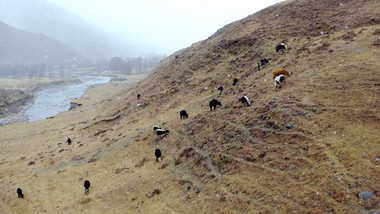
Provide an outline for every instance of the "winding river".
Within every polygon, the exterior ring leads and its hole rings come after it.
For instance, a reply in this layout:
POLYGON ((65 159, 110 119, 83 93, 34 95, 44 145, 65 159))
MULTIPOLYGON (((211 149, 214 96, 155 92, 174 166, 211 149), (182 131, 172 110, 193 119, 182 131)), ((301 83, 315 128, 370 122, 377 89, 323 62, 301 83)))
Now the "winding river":
POLYGON ((40 91, 35 95, 35 99, 33 103, 25 110, 16 115, 13 115, 0 119, 0 125, 4 125, 13 123, 29 121, 34 121, 43 120, 49 117, 54 116, 60 112, 67 111, 70 107, 70 102, 74 99, 81 97, 86 91, 89 87, 94 85, 106 83, 110 81, 112 77, 102 76, 93 76, 89 77, 79 77, 81 83, 73 85, 65 86, 60 85, 47 88, 40 91))

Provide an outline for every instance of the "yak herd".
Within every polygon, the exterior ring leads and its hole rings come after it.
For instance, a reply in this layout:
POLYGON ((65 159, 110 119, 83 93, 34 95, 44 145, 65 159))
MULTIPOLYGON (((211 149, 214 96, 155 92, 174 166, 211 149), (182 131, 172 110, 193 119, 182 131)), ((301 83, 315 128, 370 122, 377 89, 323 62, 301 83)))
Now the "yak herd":
MULTIPOLYGON (((273 70, 274 87, 276 91, 280 88, 283 83, 285 83, 285 76, 289 77, 290 73, 284 69, 281 68, 274 71, 273 70)), ((159 138, 163 138, 166 134, 170 133, 168 129, 163 129, 155 125, 154 124, 153 130, 159 138)), ((210 111, 214 110, 215 112, 217 106, 222 106, 221 102, 213 98, 209 103, 210 111)), ((258 70, 270 64, 271 59, 262 59, 258 61, 258 70)), ((251 104, 247 96, 243 96, 238 100, 244 105, 248 107, 252 105, 251 104)), ((281 43, 276 46, 276 52, 283 51, 288 49, 286 44, 281 43)), ((155 152, 156 161, 161 162, 162 153, 160 149, 156 149, 155 152)), ((89 195, 90 182, 89 180, 84 181, 85 195, 89 195)), ((180 113, 180 119, 187 119, 189 116, 186 110, 182 110, 180 113)), ((17 188, 18 198, 25 198, 21 188, 17 188)), ((224 89, 222 85, 218 87, 219 92, 219 96, 221 96, 224 89)), ((232 85, 235 86, 240 81, 236 78, 234 78, 232 85)), ((70 145, 72 144, 72 141, 69 137, 66 142, 70 145)), ((137 99, 141 99, 141 94, 137 94, 137 99)))

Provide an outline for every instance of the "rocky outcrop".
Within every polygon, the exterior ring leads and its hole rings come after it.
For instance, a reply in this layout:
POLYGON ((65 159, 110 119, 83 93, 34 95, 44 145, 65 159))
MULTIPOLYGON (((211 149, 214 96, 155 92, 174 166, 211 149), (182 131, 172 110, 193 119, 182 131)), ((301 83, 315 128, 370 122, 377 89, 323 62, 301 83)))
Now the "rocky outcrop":
POLYGON ((83 105, 78 103, 72 102, 70 102, 70 106, 69 110, 72 110, 80 106, 81 106, 83 105))
POLYGON ((0 90, 0 117, 3 117, 11 113, 17 113, 29 102, 33 99, 33 96, 30 94, 21 90, 15 89, 17 90, 0 90))

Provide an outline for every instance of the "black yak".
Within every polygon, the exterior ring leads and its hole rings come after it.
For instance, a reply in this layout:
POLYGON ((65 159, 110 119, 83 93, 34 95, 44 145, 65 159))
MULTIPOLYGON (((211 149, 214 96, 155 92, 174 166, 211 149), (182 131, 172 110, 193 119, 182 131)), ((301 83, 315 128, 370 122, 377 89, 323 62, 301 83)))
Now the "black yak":
POLYGON ((251 104, 247 96, 244 96, 239 99, 243 104, 244 106, 244 104, 248 106, 251 106, 251 104))
POLYGON ((237 78, 234 78, 233 82, 233 86, 235 86, 237 84, 238 80, 237 78))
POLYGON ((164 136, 168 133, 169 133, 169 130, 165 129, 157 129, 156 132, 157 135, 162 138, 164 136))
POLYGON ((155 151, 155 155, 157 162, 161 162, 161 153, 160 149, 156 149, 155 151))
POLYGON ((85 194, 88 195, 89 194, 90 182, 91 181, 87 180, 84 182, 85 194))
POLYGON ((283 51, 288 49, 286 44, 282 43, 281 43, 277 45, 276 48, 276 52, 283 51))
POLYGON ((180 118, 181 120, 184 119, 188 118, 188 112, 187 114, 186 110, 182 110, 181 112, 180 110, 180 118))
POLYGON ((264 67, 268 64, 269 64, 271 59, 264 59, 266 58, 262 59, 259 61, 258 62, 258 70, 259 70, 264 67))
POLYGON ((22 189, 21 188, 17 188, 18 199, 19 198, 24 198, 24 196, 22 192, 22 189))
POLYGON ((210 110, 211 112, 213 107, 215 111, 216 109, 216 107, 217 105, 222 106, 221 102, 215 99, 211 100, 209 104, 210 110))

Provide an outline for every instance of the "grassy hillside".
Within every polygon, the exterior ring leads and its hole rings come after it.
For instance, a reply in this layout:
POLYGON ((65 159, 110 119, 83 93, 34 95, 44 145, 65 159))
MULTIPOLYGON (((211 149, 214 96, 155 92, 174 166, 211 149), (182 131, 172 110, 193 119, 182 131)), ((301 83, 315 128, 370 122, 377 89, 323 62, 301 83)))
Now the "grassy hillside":
POLYGON ((380 23, 379 1, 309 1, 299 0, 278 4, 224 27, 207 39, 174 54, 160 64, 151 75, 131 88, 124 82, 94 88, 76 102, 84 104, 72 111, 62 113, 53 119, 44 121, 0 127, 1 156, 0 169, 0 209, 8 213, 209 213, 371 213, 380 209, 378 193, 367 200, 357 199, 360 191, 380 191, 380 122, 380 51, 379 47, 380 23), (278 92, 273 89, 272 71, 278 68, 286 68, 292 75, 278 92), (168 128, 171 132, 161 140, 152 131, 152 125, 168 128), (256 62, 263 57, 272 58, 272 63, 258 72, 256 62), (212 97, 222 101, 222 107, 210 112, 208 104, 212 97), (291 50, 275 53, 275 44, 286 42, 291 50), (250 98, 252 107, 243 107, 238 100, 243 94, 250 98), (163 153, 163 163, 155 162, 154 151, 158 147, 163 153), (83 181, 90 179, 92 185, 88 196, 84 195, 83 181), (182 108, 188 111, 189 119, 179 120, 179 112, 182 108), (16 187, 24 189, 25 199, 17 199, 16 187), (221 96, 216 89, 220 84, 226 88, 221 96), (64 142, 70 136, 74 142, 70 147, 64 142), (137 108, 137 103, 147 103, 147 108, 137 108), (239 79, 237 86, 231 86, 234 77, 239 79), (139 101, 135 96, 139 93, 143 96, 139 101))

